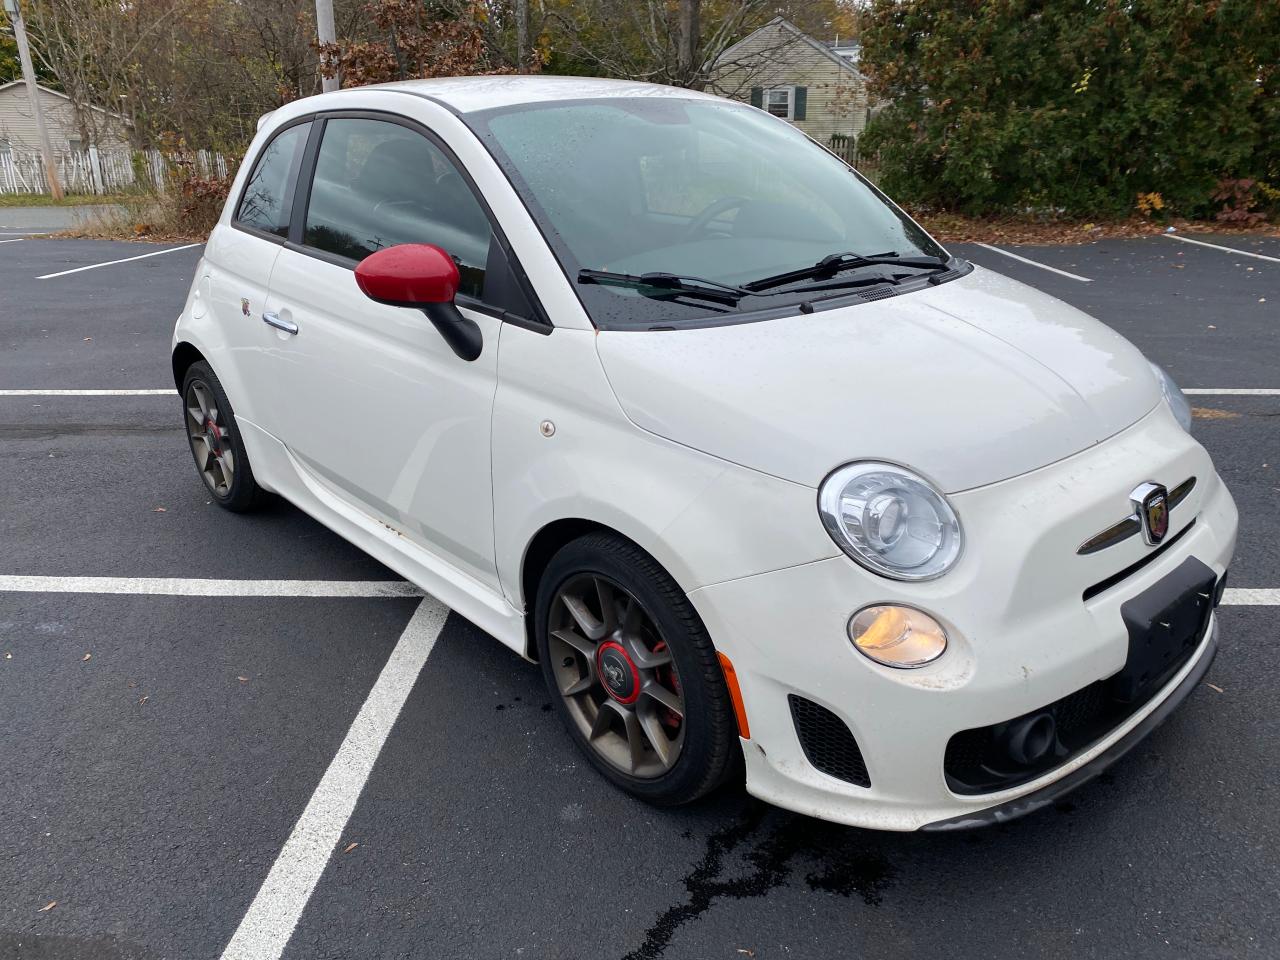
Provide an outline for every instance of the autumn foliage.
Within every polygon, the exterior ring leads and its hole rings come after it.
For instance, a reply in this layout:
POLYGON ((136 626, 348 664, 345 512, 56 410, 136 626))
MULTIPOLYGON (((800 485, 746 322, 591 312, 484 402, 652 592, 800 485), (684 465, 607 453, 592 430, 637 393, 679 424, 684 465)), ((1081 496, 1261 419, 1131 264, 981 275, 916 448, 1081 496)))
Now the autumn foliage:
POLYGON ((510 68, 492 61, 483 27, 483 9, 476 4, 457 16, 444 18, 438 10, 433 12, 418 0, 372 0, 364 6, 368 21, 380 36, 376 38, 317 45, 323 75, 340 77, 342 86, 347 87, 417 78, 512 72, 510 68))

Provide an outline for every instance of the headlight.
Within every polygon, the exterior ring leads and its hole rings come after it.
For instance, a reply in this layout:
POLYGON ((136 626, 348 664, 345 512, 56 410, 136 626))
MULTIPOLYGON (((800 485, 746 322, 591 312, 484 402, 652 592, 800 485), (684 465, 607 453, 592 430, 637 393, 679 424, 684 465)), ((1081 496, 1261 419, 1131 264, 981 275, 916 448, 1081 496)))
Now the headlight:
POLYGON ((898 466, 869 461, 848 464, 829 475, 819 490, 818 507, 824 525, 837 544, 855 561, 876 573, 898 580, 929 580, 946 572, 960 555, 963 540, 959 520, 945 499, 924 479, 898 466))
POLYGON ((1164 399, 1177 420, 1186 431, 1190 432, 1192 425, 1192 415, 1190 405, 1182 391, 1166 371, 1155 363, 1151 363, 1151 367, 1160 385, 1164 399))

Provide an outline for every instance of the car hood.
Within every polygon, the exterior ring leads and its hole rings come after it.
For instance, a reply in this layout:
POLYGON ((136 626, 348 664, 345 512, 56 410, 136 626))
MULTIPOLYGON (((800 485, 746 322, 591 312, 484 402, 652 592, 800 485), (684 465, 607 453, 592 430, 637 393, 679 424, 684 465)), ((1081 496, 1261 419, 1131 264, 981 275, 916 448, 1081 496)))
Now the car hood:
POLYGON ((1145 358, 1123 337, 1071 306, 991 271, 976 267, 969 275, 927 289, 867 303, 774 320, 665 331, 601 331, 596 340, 604 370, 627 417, 644 430, 732 462, 813 487, 835 467, 854 459, 889 460, 915 469, 951 493, 1019 475, 1071 455, 1116 434, 1148 413, 1161 399, 1160 388, 1145 358))

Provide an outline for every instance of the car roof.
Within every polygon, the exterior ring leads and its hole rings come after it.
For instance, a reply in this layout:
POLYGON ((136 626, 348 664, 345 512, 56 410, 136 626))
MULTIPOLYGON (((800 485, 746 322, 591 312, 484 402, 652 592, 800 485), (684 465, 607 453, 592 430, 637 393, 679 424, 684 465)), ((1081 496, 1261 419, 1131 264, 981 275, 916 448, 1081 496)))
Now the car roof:
POLYGON ((509 75, 490 75, 405 81, 376 85, 376 89, 398 90, 424 96, 440 102, 459 113, 465 113, 520 104, 572 99, 652 97, 678 99, 720 99, 710 95, 688 89, 648 83, 588 77, 509 75))

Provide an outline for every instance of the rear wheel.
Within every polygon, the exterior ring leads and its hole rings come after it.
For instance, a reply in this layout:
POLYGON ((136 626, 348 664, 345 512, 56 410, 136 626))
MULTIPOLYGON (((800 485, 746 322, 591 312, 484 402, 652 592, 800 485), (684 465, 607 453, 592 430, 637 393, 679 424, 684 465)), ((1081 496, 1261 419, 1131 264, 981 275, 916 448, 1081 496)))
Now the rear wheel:
POLYGON ((235 512, 242 512, 257 506, 266 496, 255 481, 232 408, 218 379, 206 362, 197 360, 186 372, 182 391, 185 425, 189 443, 199 474, 208 492, 219 505, 235 512))
POLYGON ((535 612, 539 653, 545 678, 563 722, 595 768, 615 784, 642 799, 661 805, 679 805, 699 798, 723 782, 739 754, 735 724, 724 679, 711 641, 686 596, 654 559, 631 542, 613 535, 591 534, 566 546, 553 558, 540 583, 535 612))

